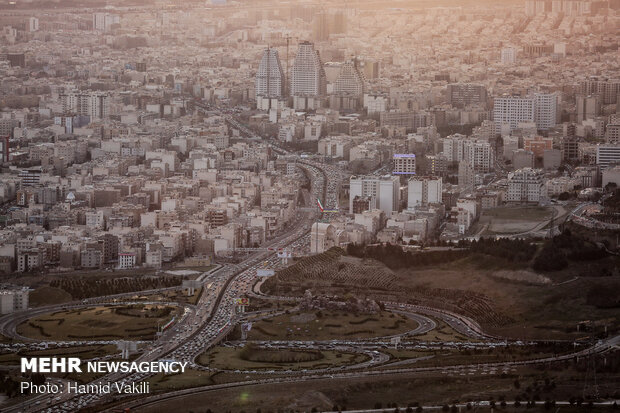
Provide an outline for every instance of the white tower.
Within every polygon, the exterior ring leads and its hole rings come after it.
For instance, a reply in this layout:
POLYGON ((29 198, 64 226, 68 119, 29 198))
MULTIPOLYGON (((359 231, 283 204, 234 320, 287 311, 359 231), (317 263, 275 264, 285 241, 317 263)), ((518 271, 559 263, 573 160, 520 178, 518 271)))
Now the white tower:
POLYGON ((283 96, 285 79, 277 49, 267 48, 264 51, 256 77, 256 96, 271 97, 279 98, 283 96))

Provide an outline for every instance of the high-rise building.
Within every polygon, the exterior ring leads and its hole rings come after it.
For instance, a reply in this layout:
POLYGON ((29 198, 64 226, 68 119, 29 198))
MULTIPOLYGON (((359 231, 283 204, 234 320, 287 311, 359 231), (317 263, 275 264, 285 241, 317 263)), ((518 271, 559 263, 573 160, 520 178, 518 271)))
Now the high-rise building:
POLYGON ((494 98, 493 119, 496 125, 496 131, 500 129, 502 124, 509 124, 511 131, 518 128, 519 123, 524 122, 535 122, 535 113, 534 100, 531 98, 525 98, 512 96, 494 98))
POLYGON ((425 171, 427 175, 440 176, 444 176, 447 172, 447 160, 443 154, 436 155, 427 155, 425 163, 425 171))
POLYGON ((608 123, 607 128, 605 134, 605 139, 606 143, 611 144, 620 144, 620 121, 616 121, 619 123, 609 124, 608 123))
POLYGON ((447 87, 447 98, 449 103, 456 108, 461 108, 473 104, 485 106, 487 101, 487 91, 485 86, 477 84, 465 83, 459 84, 449 84, 447 87))
POLYGON ((469 162, 465 161, 460 161, 458 168, 458 184, 459 190, 463 193, 469 192, 474 189, 475 181, 475 172, 473 166, 469 162))
POLYGON ((599 95, 601 99, 601 104, 612 104, 617 103, 617 98, 620 93, 620 79, 606 79, 595 77, 591 77, 581 82, 581 93, 584 95, 599 95))
POLYGON ((118 15, 106 13, 93 13, 93 30, 98 31, 102 31, 106 32, 111 30, 113 25, 120 23, 120 16, 118 15))
POLYGON ((463 154, 463 159, 471 165, 476 172, 485 173, 491 172, 495 166, 495 150, 488 140, 476 139, 469 139, 464 141, 463 154))
POLYGON ((547 130, 556 126, 557 120, 557 110, 558 96, 554 93, 537 93, 533 95, 535 111, 534 115, 534 120, 538 130, 547 130))
POLYGON ((256 87, 256 96, 272 98, 274 97, 278 98, 284 96, 285 84, 285 76, 281 64, 277 50, 273 48, 268 48, 264 50, 258 70, 255 83, 256 87))
POLYGON ((365 78, 362 72, 360 71, 356 59, 349 61, 341 65, 340 71, 334 83, 334 93, 339 94, 346 94, 362 98, 365 91, 365 78))
POLYGON ((353 200, 357 197, 363 198, 367 196, 370 200, 370 209, 381 209, 387 216, 391 215, 393 211, 398 211, 400 202, 400 197, 399 176, 352 176, 350 179, 350 192, 349 197, 350 201, 349 210, 353 214, 353 200))
POLYGON ((416 154, 393 154, 393 175, 412 175, 416 173, 416 154))
POLYGON ((408 182, 408 197, 407 208, 412 209, 434 203, 442 203, 442 179, 438 177, 412 177, 408 182))
POLYGON ((557 122, 557 102, 558 98, 556 94, 535 93, 531 96, 526 97, 508 96, 495 98, 493 113, 497 131, 501 129, 502 124, 508 124, 511 131, 518 128, 520 123, 536 123, 537 129, 544 130, 554 127, 557 122))
POLYGON ((467 137, 461 134, 454 134, 446 137, 442 139, 443 145, 443 153, 445 157, 448 162, 453 164, 462 161, 464 158, 464 148, 467 137))
POLYGON ((529 203, 538 203, 544 195, 544 184, 543 180, 544 174, 542 170, 527 168, 523 168, 509 175, 508 184, 508 189, 506 195, 506 202, 529 203))
POLYGON ((94 92, 88 93, 70 92, 59 96, 60 97, 64 113, 74 113, 81 116, 89 116, 91 121, 107 118, 109 114, 109 97, 106 93, 94 92))
POLYGON ((615 164, 620 164, 620 144, 599 144, 596 148, 596 163, 602 168, 615 164))
POLYGON ((326 75, 318 51, 314 49, 314 45, 310 42, 304 41, 299 44, 299 49, 292 67, 292 76, 290 88, 290 94, 293 96, 304 96, 317 97, 326 95, 326 75))
POLYGON ((592 95, 586 96, 580 95, 576 97, 576 113, 577 117, 576 120, 578 124, 588 119, 593 119, 600 115, 601 109, 601 100, 599 95, 592 95))
POLYGON ((565 136, 562 140, 563 159, 566 161, 573 161, 579 159, 579 141, 577 137, 571 136, 565 136))

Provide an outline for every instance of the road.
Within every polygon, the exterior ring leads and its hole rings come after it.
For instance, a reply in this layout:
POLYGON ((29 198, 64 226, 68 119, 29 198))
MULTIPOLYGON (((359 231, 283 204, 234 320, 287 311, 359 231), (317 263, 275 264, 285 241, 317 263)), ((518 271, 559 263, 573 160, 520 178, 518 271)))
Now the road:
MULTIPOLYGON (((273 263, 274 251, 259 251, 248 256, 241 263, 224 267, 200 277, 209 288, 205 288, 196 306, 187 308, 185 316, 161 338, 153 343, 138 357, 137 362, 170 359, 181 362, 187 361, 193 369, 206 369, 195 362, 198 356, 221 341, 244 316, 236 313, 234 302, 236 297, 250 293, 257 280, 257 270, 265 262, 273 263)), ((292 372, 285 377, 266 378, 187 389, 149 396, 141 399, 122 402, 122 407, 135 407, 156 404, 162 401, 184 397, 191 394, 205 393, 226 388, 276 383, 311 381, 325 379, 327 375, 334 378, 346 378, 447 371, 447 367, 408 367, 385 370, 368 368, 388 362, 387 356, 379 351, 367 349, 357 343, 332 346, 343 351, 356 351, 369 355, 369 361, 335 371, 332 369, 321 369, 309 372, 292 372)), ((458 332, 478 339, 495 340, 499 338, 486 335, 474 320, 454 313, 426 307, 397 303, 385 303, 390 310, 404 314, 415 319, 420 325, 413 331, 418 334, 435 329, 436 323, 427 316, 441 319, 458 332)), ((59 395, 39 397, 2 410, 10 413, 25 412, 74 412, 86 407, 105 404, 114 401, 113 395, 70 395, 66 391, 59 395)), ((313 198, 322 198, 326 209, 337 206, 340 183, 345 177, 340 170, 298 157, 298 165, 306 171, 312 183, 313 198)), ((600 343, 590 349, 577 351, 567 355, 519 361, 450 366, 450 369, 477 369, 504 368, 565 360, 589 352, 604 352, 617 345, 620 340, 619 335, 600 343)), ((290 227, 261 247, 275 249, 289 247, 307 236, 311 224, 316 218, 317 212, 308 207, 290 227)), ((122 384, 142 381, 150 377, 147 373, 125 374, 116 373, 100 378, 96 382, 116 381, 122 384)), ((230 117, 226 120, 246 135, 256 136, 230 117)), ((0 319, 0 330, 12 331, 14 323, 0 319)), ((271 142, 274 152, 284 155, 295 156, 271 142)), ((259 289, 253 292, 261 294, 259 289)))
MULTIPOLYGON (((235 324, 237 317, 235 313, 234 298, 251 289, 256 277, 256 271, 259 265, 274 254, 274 251, 261 251, 248 256, 241 264, 222 268, 206 276, 204 284, 210 283, 213 287, 205 289, 194 309, 163 338, 154 343, 135 362, 146 362, 164 359, 173 359, 177 361, 187 361, 194 367, 198 367, 194 360, 202 353, 220 341, 235 324)), ((65 391, 59 395, 49 395, 37 400, 40 404, 33 404, 29 401, 4 409, 8 413, 45 411, 52 412, 73 412, 82 408, 111 401, 113 396, 96 394, 80 395, 70 395, 65 391)), ((262 247, 276 249, 288 246, 308 233, 311 223, 315 218, 316 211, 312 210, 302 213, 300 218, 282 234, 269 241, 262 247)), ((313 197, 323 196, 330 199, 335 199, 337 186, 327 181, 327 175, 320 167, 309 162, 305 162, 301 166, 311 174, 313 197)), ((122 384, 143 381, 150 375, 144 373, 126 374, 114 373, 97 379, 95 383, 118 382, 122 384)), ((14 324, 7 320, 5 324, 7 330, 11 330, 14 324)), ((37 310, 48 313, 49 308, 37 310)))

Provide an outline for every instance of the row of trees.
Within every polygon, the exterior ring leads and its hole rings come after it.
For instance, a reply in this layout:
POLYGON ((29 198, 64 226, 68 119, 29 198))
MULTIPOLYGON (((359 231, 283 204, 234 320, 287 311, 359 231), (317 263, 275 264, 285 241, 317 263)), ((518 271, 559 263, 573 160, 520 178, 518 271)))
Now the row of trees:
POLYGON ((146 277, 130 278, 126 277, 109 279, 109 278, 93 280, 92 278, 73 278, 67 277, 51 281, 50 286, 62 289, 69 293, 75 299, 80 299, 138 291, 177 286, 182 283, 182 277, 170 276, 171 277, 146 277))
POLYGON ((599 260, 608 256, 607 251, 595 243, 586 239, 573 234, 567 229, 560 234, 544 242, 541 248, 535 240, 519 239, 509 239, 481 238, 477 240, 460 240, 457 245, 459 250, 417 252, 405 251, 400 245, 384 244, 367 246, 363 245, 351 244, 347 245, 347 254, 355 257, 376 259, 392 269, 433 265, 457 260, 472 254, 482 254, 497 257, 512 262, 531 263, 532 268, 537 271, 555 271, 565 269, 571 261, 592 261, 599 260))
POLYGON ((530 261, 534 256, 537 250, 537 245, 528 240, 522 239, 513 239, 503 238, 499 239, 491 238, 481 238, 478 240, 469 241, 465 240, 460 240, 458 246, 462 248, 467 248, 472 252, 489 255, 515 262, 523 262, 530 261))
POLYGON ((411 267, 417 267, 435 265, 463 258, 468 255, 468 251, 464 250, 433 251, 427 252, 415 252, 405 251, 399 245, 386 244, 369 246, 352 244, 347 245, 347 254, 353 256, 361 258, 371 258, 381 262, 391 269, 397 269, 411 267))

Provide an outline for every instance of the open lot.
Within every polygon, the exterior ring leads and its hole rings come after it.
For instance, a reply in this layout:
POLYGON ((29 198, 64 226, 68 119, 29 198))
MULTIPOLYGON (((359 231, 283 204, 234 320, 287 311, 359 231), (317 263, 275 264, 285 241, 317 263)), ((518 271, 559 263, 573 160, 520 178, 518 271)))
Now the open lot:
POLYGON ((164 324, 174 316, 176 309, 170 307, 149 305, 135 305, 131 306, 101 306, 84 309, 78 309, 45 314, 31 319, 17 326, 17 333, 27 337, 44 340, 113 340, 117 339, 134 340, 152 340, 159 326, 164 324))
POLYGON ((483 235, 520 233, 532 230, 538 226, 545 227, 540 225, 550 220, 553 215, 553 207, 542 207, 538 206, 526 207, 521 206, 517 207, 507 206, 483 210, 478 223, 478 229, 486 225, 487 227, 483 235))

